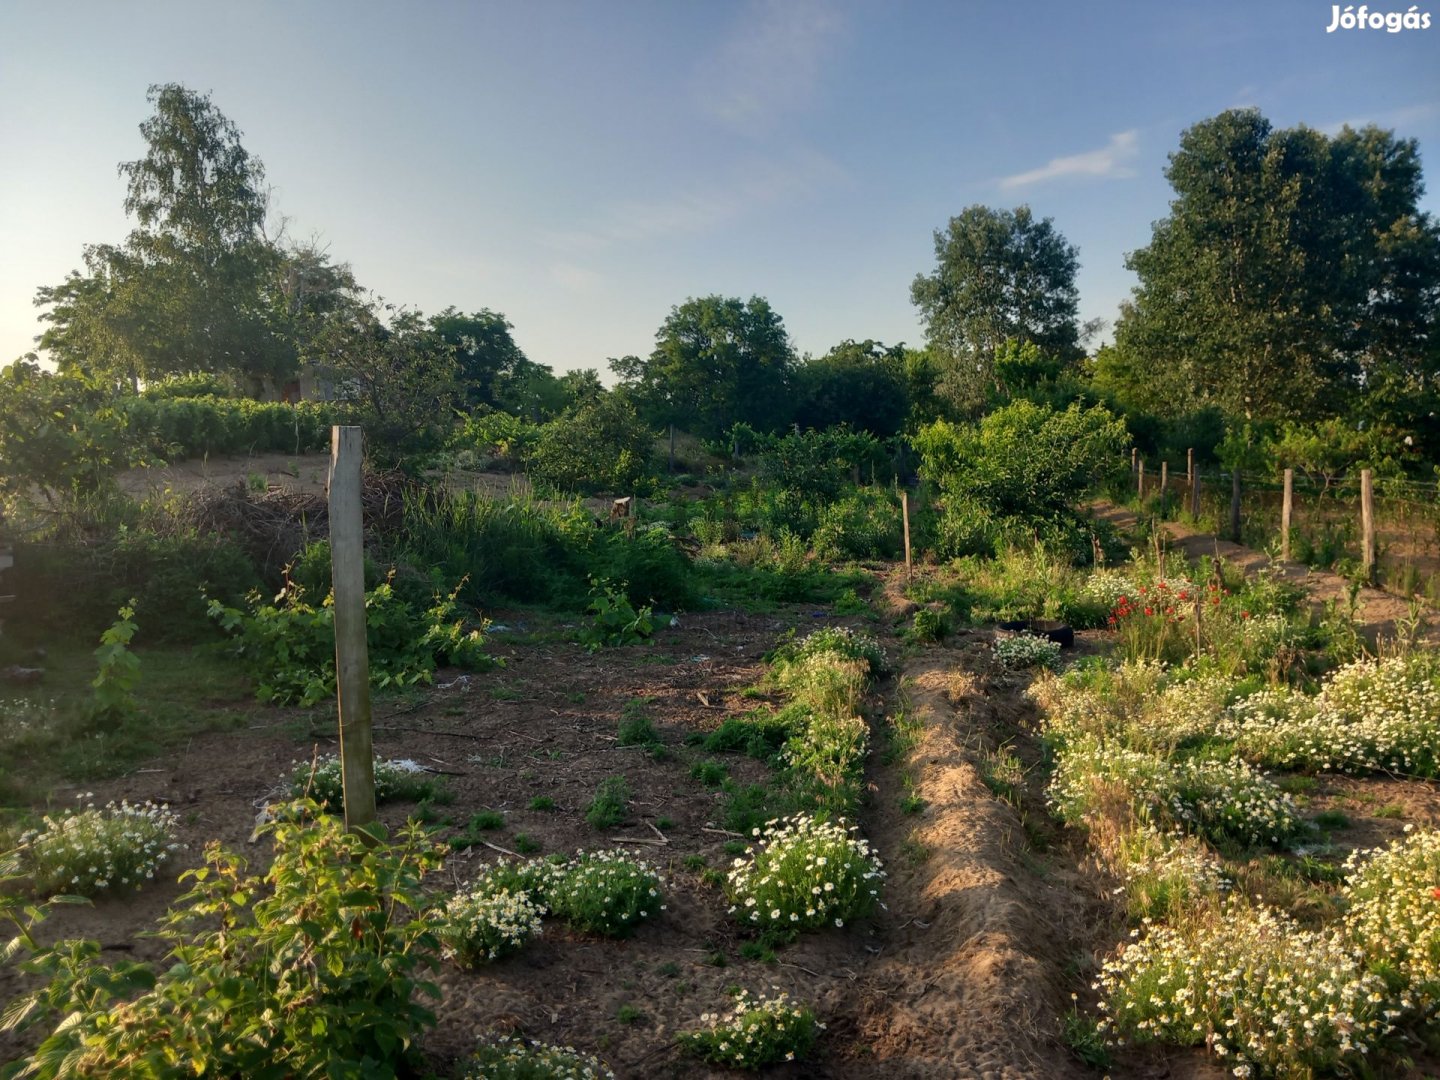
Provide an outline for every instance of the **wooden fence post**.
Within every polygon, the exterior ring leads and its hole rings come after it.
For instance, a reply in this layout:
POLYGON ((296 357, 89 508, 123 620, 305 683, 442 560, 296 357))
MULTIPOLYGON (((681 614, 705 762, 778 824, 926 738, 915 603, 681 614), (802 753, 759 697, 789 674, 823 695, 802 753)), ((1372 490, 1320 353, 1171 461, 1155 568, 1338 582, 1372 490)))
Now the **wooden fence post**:
POLYGON ((1132 447, 1131 466, 1133 474, 1137 470, 1139 458, 1138 457, 1138 447, 1132 447))
POLYGON ((1145 494, 1145 462, 1141 458, 1138 463, 1137 478, 1137 496, 1142 502, 1145 494))
POLYGON ((1361 490, 1362 564, 1366 582, 1373 585, 1376 579, 1377 561, 1376 538, 1374 522, 1373 491, 1373 475, 1371 469, 1362 469, 1360 474, 1361 490))
POLYGON ((908 583, 912 574, 912 564, 910 530, 908 507, 908 492, 901 492, 905 564, 908 583))
POLYGON ((1168 482, 1168 462, 1162 460, 1161 465, 1159 492, 1160 499, 1163 501, 1166 497, 1168 482))
POLYGON ((1193 484, 1195 479, 1194 460, 1194 451, 1192 447, 1187 450, 1187 484, 1193 484))
POLYGON ((1240 543, 1241 537, 1241 477, 1239 467, 1234 467, 1231 472, 1232 480, 1232 487, 1230 513, 1230 526, 1231 540, 1235 543, 1240 543))
POLYGON ((332 453, 328 492, 336 651, 337 697, 344 814, 347 830, 369 823, 376 818, 371 710, 364 586, 361 472, 363 453, 362 429, 356 425, 332 427, 332 453))
POLYGON ((1291 556, 1291 547, 1290 538, 1293 508, 1293 479, 1294 473, 1292 468, 1285 468, 1283 475, 1283 487, 1281 525, 1281 561, 1289 561, 1291 556))
POLYGON ((1190 508, 1192 518, 1198 520, 1200 512, 1201 498, 1201 478, 1199 472, 1193 472, 1191 481, 1190 492, 1190 508))

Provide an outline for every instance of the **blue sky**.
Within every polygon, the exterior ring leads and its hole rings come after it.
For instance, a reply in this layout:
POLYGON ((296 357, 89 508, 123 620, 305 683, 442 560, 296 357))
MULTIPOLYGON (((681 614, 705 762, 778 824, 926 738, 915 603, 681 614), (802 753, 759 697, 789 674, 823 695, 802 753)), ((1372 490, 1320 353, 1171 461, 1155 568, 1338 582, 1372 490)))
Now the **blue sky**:
POLYGON ((1111 320, 1131 285, 1123 254, 1144 245, 1171 197, 1161 171, 1183 128, 1232 106, 1257 105, 1276 126, 1377 123, 1419 140, 1432 188, 1424 206, 1440 212, 1440 0, 1428 31, 1326 33, 1332 5, 1318 2, 943 3, 825 0, 395 3, 9 3, 0 12, 0 363, 29 350, 38 331, 33 291, 80 266, 85 242, 120 242, 128 230, 116 163, 141 156, 146 85, 174 80, 210 93, 264 164, 292 236, 317 238, 385 298, 429 313, 449 305, 503 311, 527 355, 558 370, 605 366, 606 357, 647 352, 670 307, 698 294, 764 295, 782 316, 798 350, 820 354, 843 339, 924 340, 908 291, 915 275, 934 267, 932 232, 968 205, 1031 206, 1080 248, 1081 317, 1111 320))

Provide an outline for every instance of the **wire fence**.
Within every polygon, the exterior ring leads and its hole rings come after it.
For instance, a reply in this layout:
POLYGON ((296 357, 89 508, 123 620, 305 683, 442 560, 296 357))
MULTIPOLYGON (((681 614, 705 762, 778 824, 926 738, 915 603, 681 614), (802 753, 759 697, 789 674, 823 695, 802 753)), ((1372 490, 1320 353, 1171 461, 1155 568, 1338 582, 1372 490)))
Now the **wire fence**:
POLYGON ((1330 475, 1289 470, 1290 504, 1288 530, 1285 523, 1286 471, 1263 472, 1241 469, 1236 500, 1235 472, 1146 460, 1132 455, 1130 503, 1151 512, 1315 568, 1334 570, 1348 577, 1369 581, 1398 595, 1420 598, 1440 607, 1440 483, 1404 477, 1372 477, 1365 471, 1330 475), (1371 519, 1367 530, 1365 505, 1369 502, 1371 519), (1198 478, 1198 504, 1192 478, 1198 478))

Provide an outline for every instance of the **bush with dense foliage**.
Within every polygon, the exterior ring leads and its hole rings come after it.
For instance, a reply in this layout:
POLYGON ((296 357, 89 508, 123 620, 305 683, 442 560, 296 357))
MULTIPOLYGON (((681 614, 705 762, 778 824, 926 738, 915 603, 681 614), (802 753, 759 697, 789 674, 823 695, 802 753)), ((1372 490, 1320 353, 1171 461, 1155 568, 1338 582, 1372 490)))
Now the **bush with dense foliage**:
POLYGON ((611 393, 586 401, 540 428, 527 462, 528 475, 538 484, 563 492, 649 493, 653 484, 655 431, 645 424, 630 401, 623 395, 611 393))
POLYGON ((986 416, 977 425, 955 425, 941 419, 918 432, 914 441, 921 458, 921 474, 938 489, 941 505, 937 542, 943 554, 992 554, 1004 541, 1045 540, 1082 559, 1091 551, 1087 527, 1076 517, 1076 498, 1118 467, 1129 439, 1123 423, 1102 407, 1082 409, 1076 404, 1060 412, 1027 401, 1017 401, 986 416))
POLYGON ((422 999, 438 997, 438 989, 423 977, 439 963, 440 944, 425 913, 431 901, 421 888, 422 877, 439 866, 438 854, 419 826, 406 827, 393 842, 378 823, 350 831, 312 804, 289 805, 267 829, 274 838, 275 858, 265 874, 251 874, 244 859, 214 843, 206 849, 204 867, 184 874, 193 884, 173 905, 157 935, 170 951, 158 963, 100 962, 99 942, 70 942, 42 947, 22 920, 17 951, 25 956, 19 967, 42 982, 6 1010, 10 1023, 53 1025, 48 1036, 20 1063, 41 1080, 78 1075, 135 1078, 195 1074, 250 1077, 395 1075, 411 1066, 416 1038, 435 1021, 422 999))

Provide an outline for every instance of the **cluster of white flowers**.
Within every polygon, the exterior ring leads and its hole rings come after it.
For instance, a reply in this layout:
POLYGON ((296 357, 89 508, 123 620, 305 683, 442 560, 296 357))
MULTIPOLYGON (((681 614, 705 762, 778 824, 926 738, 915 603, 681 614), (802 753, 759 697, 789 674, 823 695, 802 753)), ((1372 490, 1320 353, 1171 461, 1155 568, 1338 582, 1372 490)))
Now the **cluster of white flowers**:
POLYGON ((1351 876, 1344 893, 1350 907, 1344 923, 1350 939, 1371 961, 1380 960, 1404 981, 1401 1005, 1433 1012, 1440 1006, 1440 831, 1415 831, 1384 849, 1352 854, 1345 865, 1351 876))
POLYGON ((787 937, 796 932, 832 925, 842 928, 846 921, 869 913, 877 901, 885 874, 881 862, 864 839, 850 834, 858 830, 841 822, 821 822, 805 813, 767 823, 765 830, 754 829, 755 844, 747 848, 745 857, 736 857, 727 878, 731 914, 766 933, 787 937))
POLYGON ((643 920, 656 916, 667 908, 662 899, 663 879, 655 867, 621 849, 579 854, 554 871, 547 888, 549 907, 554 914, 579 929, 609 936, 624 936, 643 920))
POLYGON ((1034 694, 1046 711, 1043 723, 1047 737, 1058 742, 1084 734, 1117 740, 1133 748, 1167 752, 1184 741, 1213 734, 1232 688, 1231 680, 1215 672, 1182 679, 1156 660, 1129 660, 1097 679, 1091 672, 1070 674, 1035 685, 1034 694))
POLYGON ((1315 697, 1284 690, 1265 690, 1236 702, 1222 717, 1216 733, 1233 740, 1244 756, 1277 767, 1325 769, 1350 773, 1389 771, 1429 777, 1440 771, 1440 683, 1431 657, 1411 656, 1358 660, 1331 673, 1315 697))
POLYGON ((993 656, 1001 666, 1013 670, 1034 667, 1051 668, 1058 662, 1061 649, 1060 644, 1045 637, 1026 633, 1018 633, 997 637, 993 645, 993 656))
POLYGON ((1378 1047, 1400 1012, 1388 1007, 1385 982, 1367 969, 1340 933, 1304 930, 1274 908, 1231 905, 1217 915, 1174 927, 1147 924, 1119 954, 1105 963, 1094 988, 1102 993, 1100 1030, 1112 1044, 1156 1040, 1183 1045, 1209 1043, 1217 1057, 1234 1062, 1234 1075, 1311 1075, 1357 1065, 1378 1047))
POLYGON ((505 888, 495 889, 482 882, 470 890, 458 893, 449 900, 439 914, 437 934, 442 943, 444 956, 454 959, 464 967, 477 967, 520 949, 530 938, 541 933, 545 908, 524 892, 514 892, 505 888))
MULTIPOLYGON (((322 805, 340 805, 343 797, 342 765, 338 755, 328 755, 315 762, 297 761, 293 763, 290 780, 292 794, 299 796, 306 794, 322 805)), ((376 759, 373 764, 376 802, 404 797, 419 777, 429 775, 425 767, 410 759, 376 759)))
POLYGON ((728 1014, 701 1014, 701 1023, 708 1026, 699 1031, 682 1033, 680 1043, 710 1062, 733 1068, 757 1069, 769 1064, 803 1058, 812 1046, 818 1031, 824 1030, 826 1025, 816 1019, 811 1009, 791 1004, 788 995, 776 989, 774 996, 753 995, 741 988, 728 1014))
POLYGON ((864 660, 868 665, 870 675, 878 675, 887 669, 888 659, 883 647, 875 637, 841 626, 833 626, 814 631, 799 642, 793 651, 797 662, 824 657, 831 657, 847 660, 864 660))
MULTIPOLYGON (((65 894, 89 896, 115 888, 138 887, 151 878, 181 845, 175 840, 179 819, 168 807, 150 802, 139 804, 108 802, 102 809, 87 801, 84 808, 42 818, 42 827, 22 834, 19 844, 22 868, 34 893, 38 895, 65 894)), ((76 796, 83 801, 93 798, 93 792, 76 796)))
POLYGON ((1300 828, 1300 815, 1292 800, 1244 761, 1173 761, 1164 756, 1085 735, 1060 747, 1048 797, 1058 816, 1071 823, 1082 823, 1113 803, 1116 792, 1121 792, 1140 820, 1169 820, 1213 839, 1232 838, 1248 844, 1280 843, 1300 828))
POLYGON ((531 1080, 536 1077, 543 1077, 547 1080, 615 1080, 615 1074, 596 1057, 585 1055, 568 1046, 557 1046, 537 1041, 526 1041, 507 1035, 481 1046, 463 1068, 459 1080, 531 1080))

